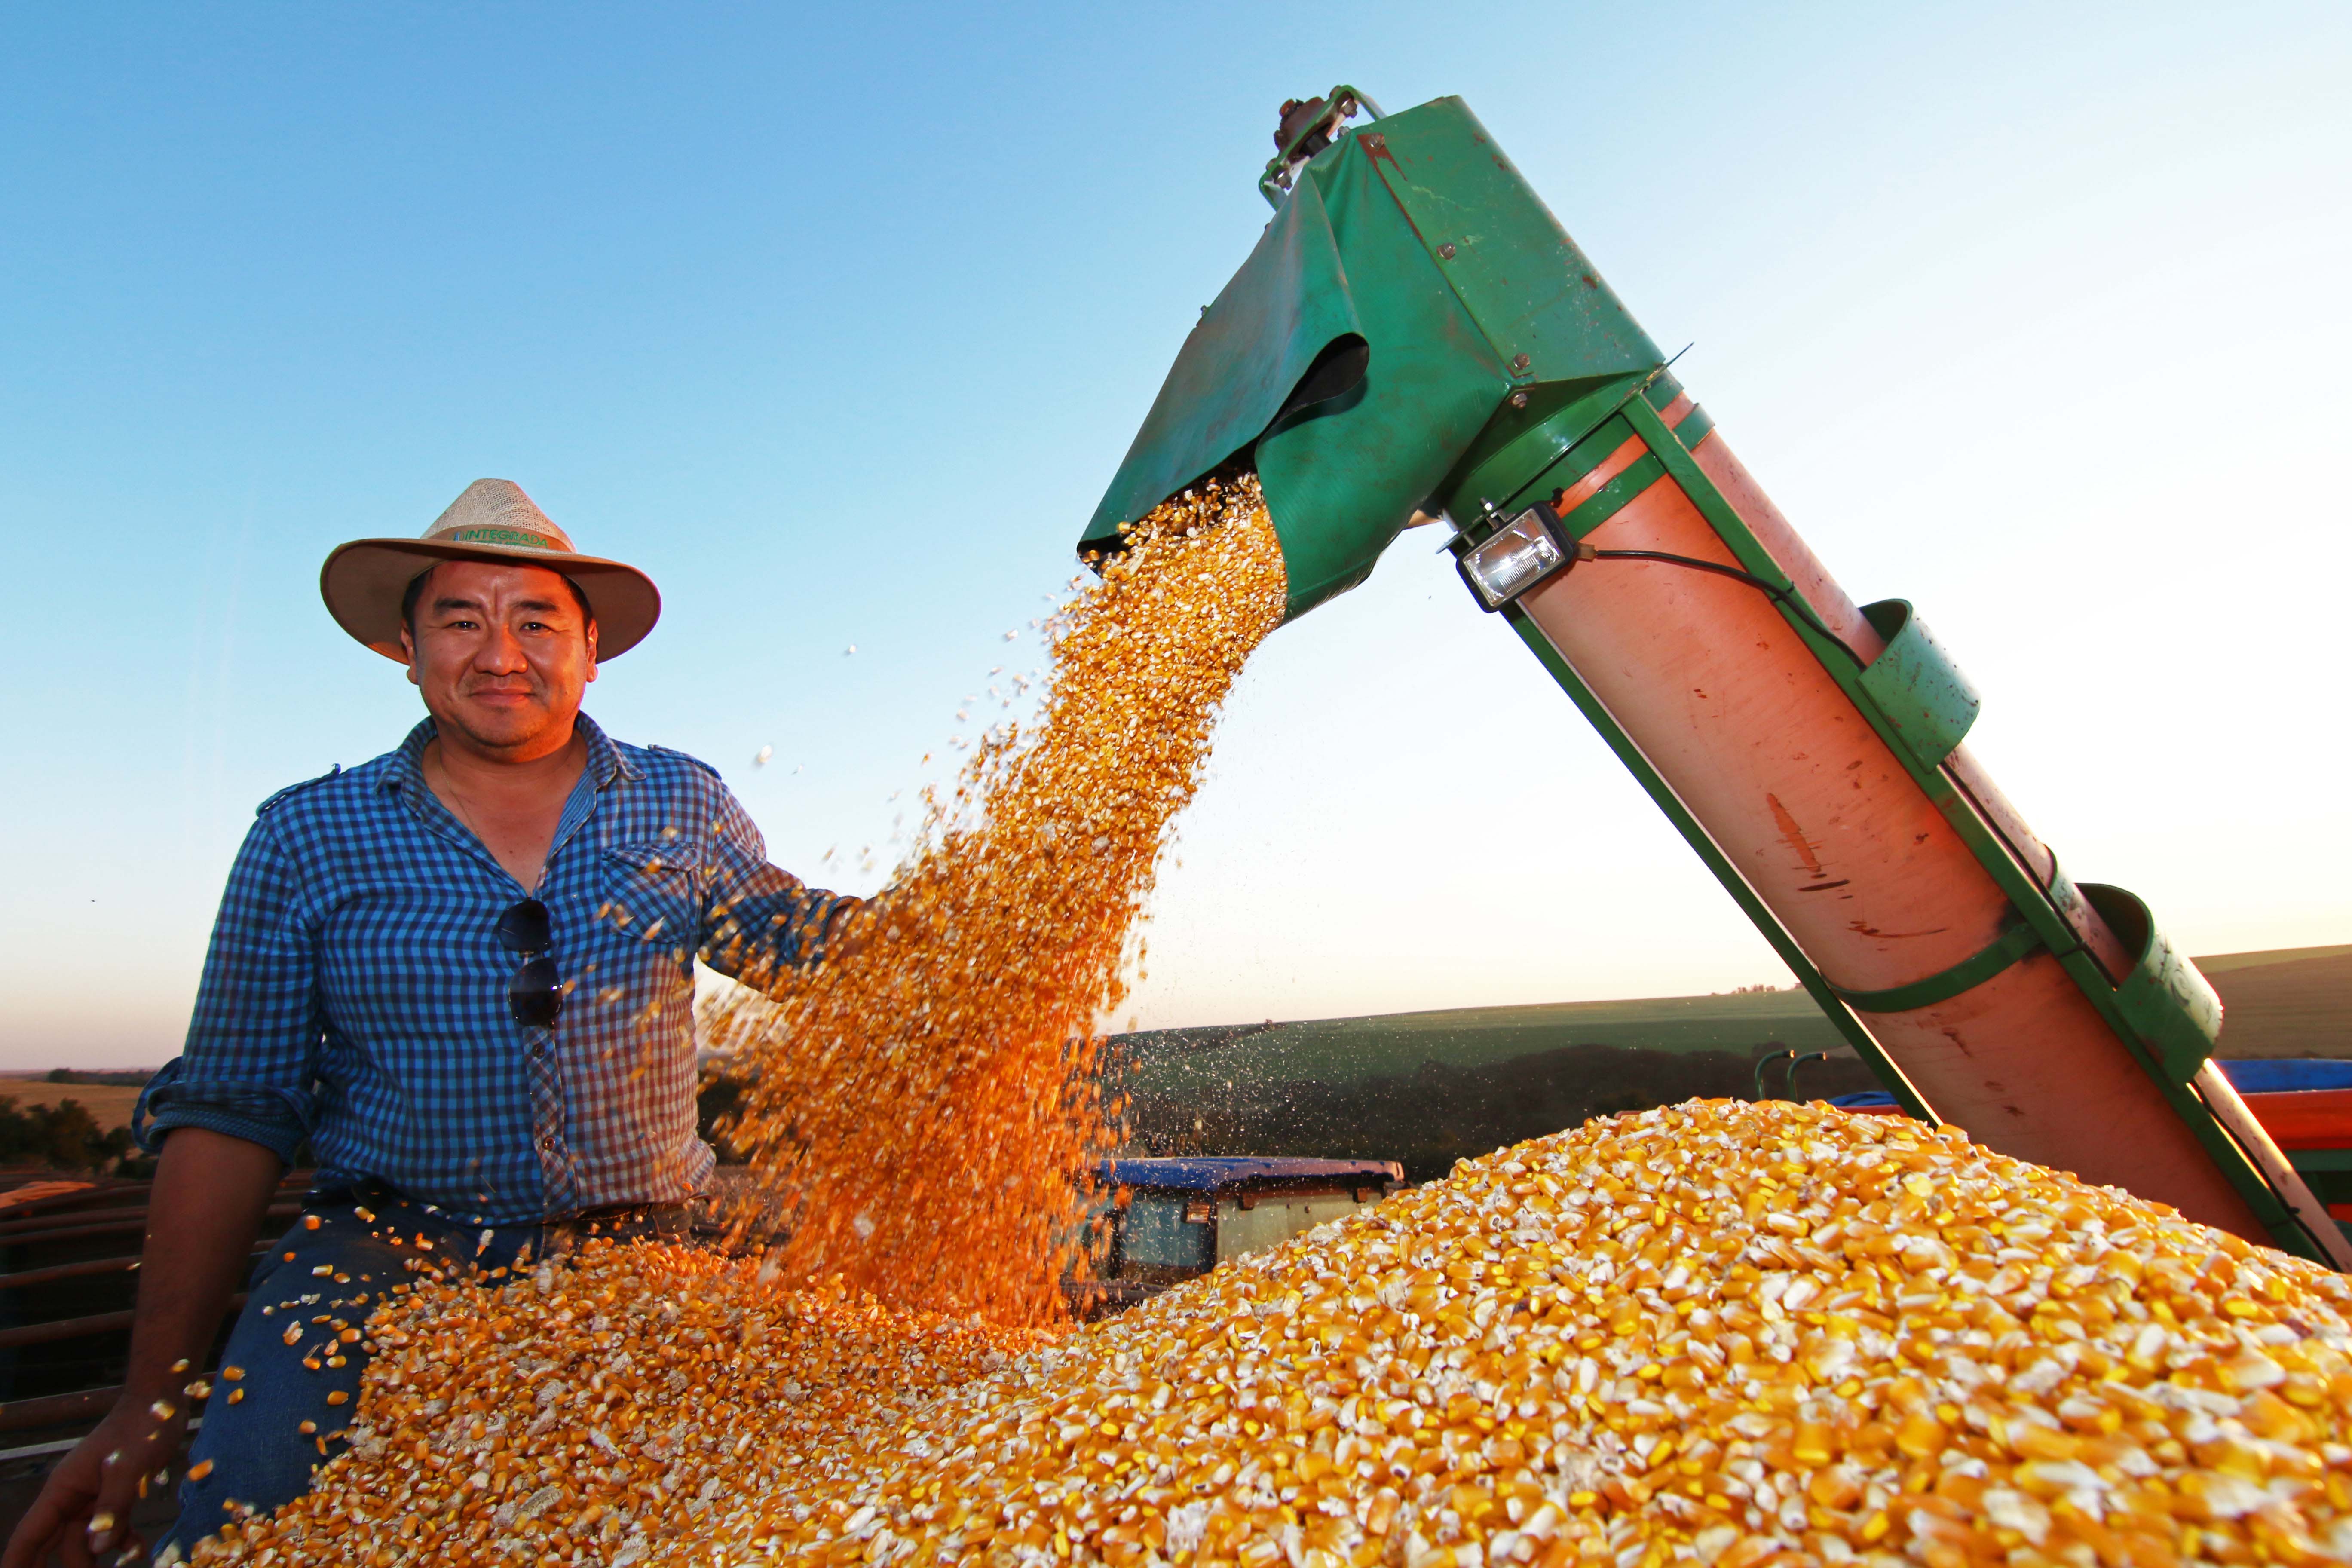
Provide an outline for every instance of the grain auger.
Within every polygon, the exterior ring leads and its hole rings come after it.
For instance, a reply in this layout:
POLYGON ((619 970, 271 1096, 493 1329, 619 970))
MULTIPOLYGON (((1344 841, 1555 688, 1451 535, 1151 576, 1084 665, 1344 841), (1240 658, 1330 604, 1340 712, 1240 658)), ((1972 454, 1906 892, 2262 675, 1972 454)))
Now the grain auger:
POLYGON ((2189 1216, 2345 1269, 2352 1247, 2210 1058, 2222 1019, 2217 994, 2129 891, 2073 879, 1964 745, 1980 697, 1906 600, 1853 603, 1746 469, 1661 352, 1462 100, 1447 97, 1385 117, 1360 90, 1287 105, 1260 186, 1276 210, 1254 250, 1195 326, 1082 539, 1082 553, 1118 549, 1123 530, 1167 497, 1223 470, 1255 469, 1284 552, 1292 618, 1364 580, 1383 551, 1413 524, 1443 524, 1472 604, 1507 626, 1550 673, 1908 1112, 1960 1126, 1990 1147, 2172 1205, 2189 1216))

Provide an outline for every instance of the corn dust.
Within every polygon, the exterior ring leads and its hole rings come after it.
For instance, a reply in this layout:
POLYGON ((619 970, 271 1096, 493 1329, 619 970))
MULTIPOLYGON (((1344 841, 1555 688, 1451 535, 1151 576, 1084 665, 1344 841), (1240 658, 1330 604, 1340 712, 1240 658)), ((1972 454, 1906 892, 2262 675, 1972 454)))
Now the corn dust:
POLYGON ((1020 1323, 1061 1317, 1060 1277, 1083 1262, 1080 1221, 1091 1165, 1107 1145, 1093 1073, 1100 1018, 1123 999, 1139 920, 1172 822, 1199 787, 1217 710, 1246 658, 1285 614, 1285 568, 1253 476, 1189 490, 1139 522, 1092 585, 1046 623, 1049 687, 1034 721, 985 734, 947 798, 933 797, 919 846, 869 910, 854 960, 824 966, 770 1008, 745 1009, 713 1030, 750 1071, 750 1089, 730 1139, 747 1154, 789 1239, 779 1260, 788 1279, 837 1276, 898 1301, 1020 1323))
POLYGON ((486 1310, 476 1289, 436 1285, 383 1310, 353 1451, 326 1469, 314 1495, 244 1528, 235 1555, 291 1562, 928 1563, 1430 1568, 1884 1565, 2149 1568, 2192 1563, 2317 1564, 2352 1559, 2352 1287, 2320 1268, 2184 1220, 2171 1210, 1974 1147, 1959 1131, 1811 1106, 1702 1101, 1596 1121, 1457 1166, 1454 1174, 1180 1287, 1128 1313, 1046 1342, 761 1282, 753 1267, 647 1247, 507 1285, 486 1310))

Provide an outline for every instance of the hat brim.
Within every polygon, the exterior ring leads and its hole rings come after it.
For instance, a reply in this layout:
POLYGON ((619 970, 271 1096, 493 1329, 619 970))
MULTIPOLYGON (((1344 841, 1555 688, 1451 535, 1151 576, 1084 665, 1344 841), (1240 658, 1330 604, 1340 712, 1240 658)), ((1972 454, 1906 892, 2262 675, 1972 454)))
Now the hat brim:
POLYGON ((619 562, 565 552, 477 544, 447 544, 418 539, 373 539, 350 542, 333 550, 321 567, 320 595, 337 624, 358 642, 403 664, 401 605, 409 583, 419 574, 442 562, 458 560, 518 563, 551 569, 579 584, 598 627, 598 662, 616 658, 642 641, 657 621, 661 605, 657 587, 642 571, 619 562))

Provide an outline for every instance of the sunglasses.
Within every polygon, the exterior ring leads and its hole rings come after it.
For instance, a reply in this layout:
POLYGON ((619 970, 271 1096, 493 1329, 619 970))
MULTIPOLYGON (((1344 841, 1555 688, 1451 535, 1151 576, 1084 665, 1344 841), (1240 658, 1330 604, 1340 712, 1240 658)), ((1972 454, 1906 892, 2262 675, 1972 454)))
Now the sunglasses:
POLYGON ((527 899, 513 905, 501 915, 495 929, 498 939, 507 950, 524 955, 525 961, 509 980, 507 1001, 514 1022, 527 1027, 552 1027, 563 1005, 562 984, 551 949, 552 944, 551 919, 545 904, 535 899, 527 899))

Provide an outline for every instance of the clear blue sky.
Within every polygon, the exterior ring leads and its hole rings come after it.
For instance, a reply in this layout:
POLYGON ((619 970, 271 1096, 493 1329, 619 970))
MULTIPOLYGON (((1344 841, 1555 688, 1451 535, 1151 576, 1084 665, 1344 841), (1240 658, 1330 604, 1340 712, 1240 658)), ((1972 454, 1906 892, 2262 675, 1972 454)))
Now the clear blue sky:
MULTIPOLYGON (((1351 79, 1391 107, 1465 94, 1660 342, 1696 344, 1678 371, 1857 598, 1912 597, 1989 695, 1977 747, 2077 876, 2135 887, 2193 952, 2352 941, 2338 601, 2352 557, 2342 477, 2352 343, 2352 12, 2341 5, 1606 6, 1538 5, 1041 6, 11 6, 0 15, 0 521, 9 571, 0 812, 15 847, 0 893, 0 1065, 153 1064, 175 1051, 222 877, 256 803, 278 786, 393 746, 418 711, 396 668, 341 637, 314 592, 320 557, 344 537, 415 532, 475 477, 516 479, 587 547, 641 562, 665 588, 665 624, 593 689, 592 710, 622 736, 691 750, 727 772, 786 865, 850 888, 883 875, 892 822, 969 694, 1070 574, 1069 549, 1197 311, 1244 256, 1266 214, 1252 186, 1279 100, 1351 79)), ((1534 666, 1421 547, 1398 550, 1367 587, 1276 635, 1247 679, 1164 903, 1138 1015, 1148 1024, 1727 988, 1785 974, 1534 666), (1559 834, 1500 861, 1475 828, 1527 801, 1559 834)))

